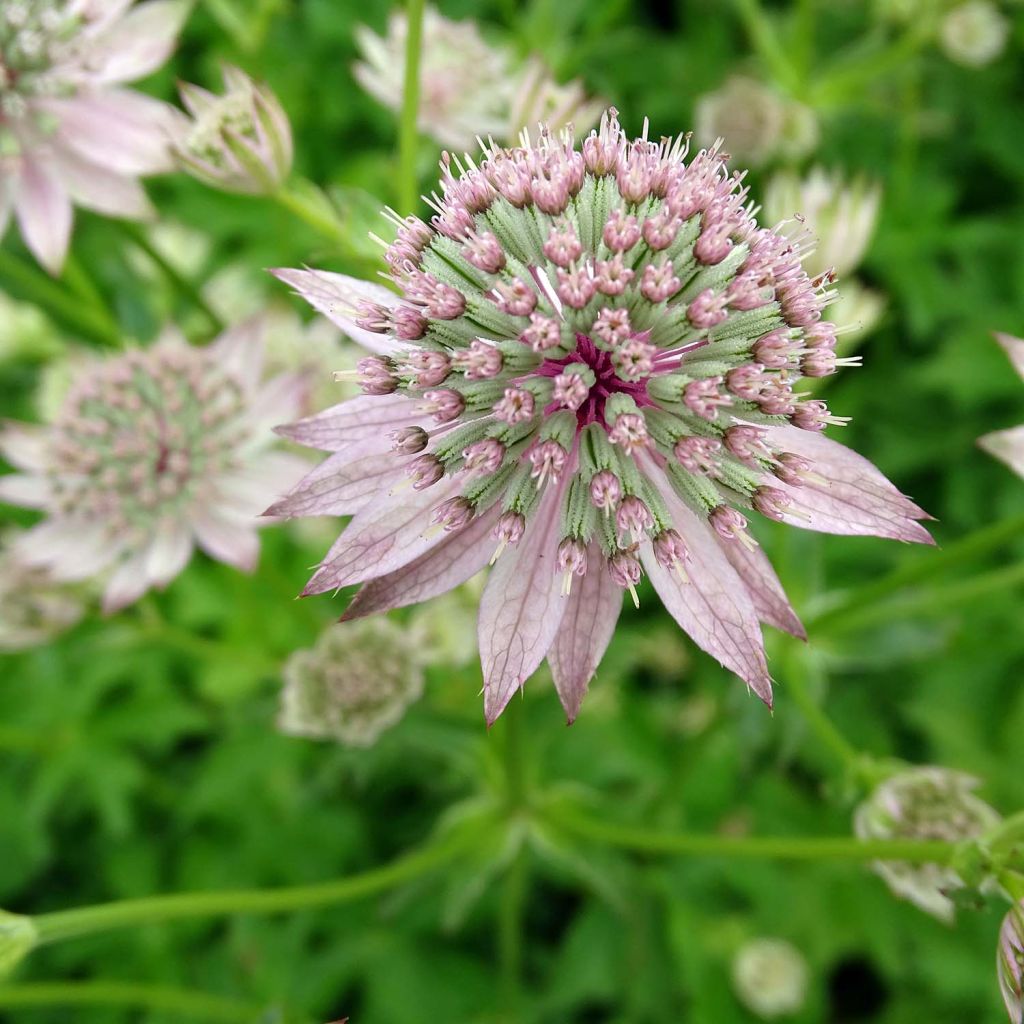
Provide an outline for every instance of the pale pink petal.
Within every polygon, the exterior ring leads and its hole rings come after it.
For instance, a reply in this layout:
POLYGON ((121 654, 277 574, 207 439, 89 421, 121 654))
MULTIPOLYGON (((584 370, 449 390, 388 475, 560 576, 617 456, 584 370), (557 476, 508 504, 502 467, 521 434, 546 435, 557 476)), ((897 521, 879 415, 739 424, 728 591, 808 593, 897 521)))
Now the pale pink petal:
POLYGON ((182 115, 167 104, 142 94, 123 90, 110 90, 100 93, 84 93, 68 99, 53 99, 39 105, 59 119, 57 139, 81 158, 115 173, 134 176, 170 171, 175 167, 170 143, 183 129, 182 115))
POLYGON ((103 528, 97 525, 70 521, 45 520, 15 538, 10 548, 17 559, 31 565, 48 568, 55 579, 67 581, 83 580, 98 573, 109 565, 119 553, 119 546, 108 538, 103 528))
POLYGON ((1024 340, 1004 333, 995 333, 994 337, 1004 350, 1019 375, 1024 379, 1024 340))
POLYGON ((215 354, 219 366, 241 384, 247 393, 254 393, 259 384, 264 364, 264 348, 266 332, 266 318, 258 313, 224 330, 211 345, 211 352, 215 354))
POLYGON ((713 534, 714 538, 730 563, 746 585, 761 621, 801 639, 807 640, 806 631, 786 595, 772 565, 761 547, 750 548, 713 534))
POLYGON ((929 544, 934 543, 928 532, 916 521, 929 517, 916 504, 899 492, 873 464, 862 456, 817 432, 789 426, 767 427, 768 442, 779 449, 804 457, 812 462, 812 471, 824 479, 824 483, 808 482, 802 486, 789 486, 771 477, 765 483, 782 488, 792 500, 792 511, 783 515, 784 521, 798 527, 845 535, 870 535, 929 544))
POLYGON ((52 492, 48 481, 45 477, 16 473, 0 476, 0 501, 19 507, 41 509, 46 508, 50 501, 52 492))
POLYGON ((742 678, 770 708, 772 702, 771 681, 767 668, 758 615, 748 590, 717 544, 710 529, 679 499, 662 474, 654 470, 647 475, 657 483, 677 529, 688 549, 689 558, 684 564, 686 582, 674 571, 662 567, 655 557, 649 541, 641 546, 641 559, 649 577, 669 613, 696 644, 742 678))
POLYGON ((133 603, 148 590, 150 584, 145 569, 146 553, 142 552, 122 562, 111 575, 104 590, 102 598, 102 610, 104 614, 112 614, 133 603))
POLYGON ((253 529, 242 526, 237 522, 212 513, 207 513, 196 518, 193 524, 197 543, 211 557, 246 572, 254 571, 257 563, 259 552, 259 541, 257 532, 253 529))
POLYGON ((559 535, 558 525, 562 487, 549 487, 528 523, 525 534, 516 546, 505 551, 491 572, 480 603, 478 626, 478 639, 484 679, 484 712, 489 725, 496 720, 514 694, 542 662, 554 640, 568 603, 561 592, 562 576, 557 571, 556 558, 559 535))
POLYGON ((255 441, 262 443, 275 427, 285 421, 291 420, 300 413, 302 405, 309 393, 310 382, 308 376, 300 372, 277 375, 261 386, 253 397, 247 417, 255 441))
POLYGON ((147 0, 128 11, 116 20, 107 19, 104 29, 89 42, 84 72, 90 80, 108 83, 131 82, 150 74, 165 63, 173 51, 177 36, 190 10, 190 5, 183 0, 147 0))
POLYGON ((1024 476, 1024 424, 1007 430, 992 432, 978 439, 979 446, 988 453, 1001 460, 1019 475, 1024 476))
POLYGON ((310 469, 310 464, 305 458, 291 453, 269 451, 252 458, 236 470, 224 476, 218 483, 217 511, 239 518, 247 527, 269 525, 275 521, 263 515, 263 508, 268 498, 288 493, 310 469))
POLYGON ((18 469, 33 472, 46 470, 49 432, 46 428, 33 424, 9 421, 0 426, 0 456, 18 469))
POLYGON ((10 221, 10 217, 14 206, 16 181, 14 175, 0 174, 0 240, 2 240, 10 221))
POLYGON ((358 326, 354 320, 355 309, 360 300, 368 300, 391 309, 401 301, 396 293, 382 286, 333 272, 279 268, 270 271, 275 277, 294 288, 300 296, 344 331, 346 335, 373 352, 390 354, 401 348, 398 342, 388 336, 373 333, 358 326))
POLYGON ((376 492, 386 491, 400 483, 406 476, 406 471, 399 459, 389 453, 366 455, 354 458, 346 452, 333 454, 301 480, 290 493, 266 509, 264 515, 283 517, 306 516, 336 516, 355 515, 364 507, 376 492))
POLYGON ((53 164, 60 181, 76 204, 108 216, 136 219, 145 219, 151 217, 154 211, 142 187, 134 178, 107 170, 68 151, 57 150, 53 155, 53 164))
POLYGON ((28 248, 44 267, 53 274, 58 273, 64 261, 69 242, 72 222, 72 206, 69 195, 52 170, 39 161, 34 160, 24 163, 16 206, 16 211, 22 235, 28 248))
POLYGON ((304 596, 334 590, 392 572, 411 562, 440 542, 445 532, 430 523, 430 511, 459 490, 462 481, 447 475, 439 482, 420 491, 405 487, 390 494, 378 495, 354 517, 303 591, 304 596))
POLYGON ((570 724, 575 720, 592 678, 611 640, 622 607, 622 590, 611 578, 597 544, 592 542, 588 556, 588 572, 581 578, 574 578, 562 621, 547 657, 556 689, 570 724))
POLYGON ((446 592, 470 579, 487 564, 496 545, 493 533, 501 508, 496 505, 463 529, 446 535, 433 549, 395 572, 369 581, 357 593, 342 617, 342 621, 363 617, 374 613, 419 603, 446 592))
POLYGON ((146 549, 145 562, 145 573, 148 580, 159 588, 165 586, 179 574, 187 563, 193 551, 192 536, 185 524, 180 521, 166 524, 159 528, 146 549))
POLYGON ((415 401, 397 393, 392 395, 376 396, 363 395, 334 406, 314 416, 289 424, 276 427, 275 432, 300 444, 324 451, 338 452, 350 445, 367 440, 386 438, 387 434, 400 427, 419 423, 424 417, 415 401))

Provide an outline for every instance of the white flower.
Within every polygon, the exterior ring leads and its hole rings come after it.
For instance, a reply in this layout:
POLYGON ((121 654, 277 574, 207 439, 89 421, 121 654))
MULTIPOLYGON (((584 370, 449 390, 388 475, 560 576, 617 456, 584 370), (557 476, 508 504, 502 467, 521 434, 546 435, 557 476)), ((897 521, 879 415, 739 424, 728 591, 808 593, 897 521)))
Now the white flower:
POLYGON ((949 59, 959 64, 976 68, 992 63, 1004 51, 1011 27, 996 5, 986 0, 968 0, 947 13, 940 24, 939 39, 941 48, 949 59))
POLYGON ((786 940, 775 938, 758 938, 745 943, 736 954, 732 968, 733 981, 737 996, 744 1005, 758 1016, 768 1019, 798 1012, 804 1004, 808 982, 808 969, 806 961, 798 949, 786 940))

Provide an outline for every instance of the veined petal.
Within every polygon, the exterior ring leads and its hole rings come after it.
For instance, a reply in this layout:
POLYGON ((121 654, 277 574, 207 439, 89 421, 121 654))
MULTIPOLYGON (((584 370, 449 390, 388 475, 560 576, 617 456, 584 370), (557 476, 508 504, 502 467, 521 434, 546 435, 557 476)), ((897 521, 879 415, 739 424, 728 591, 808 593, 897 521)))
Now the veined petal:
POLYGON ((399 296, 385 287, 340 274, 326 271, 279 268, 270 271, 275 277, 294 288, 299 295, 341 329, 352 339, 371 351, 382 354, 392 354, 401 348, 398 342, 386 335, 377 334, 359 327, 354 318, 356 304, 361 300, 368 300, 391 309, 399 303, 399 296))
POLYGON ((172 53, 176 38, 189 12, 190 5, 182 0, 148 0, 128 10, 115 21, 107 21, 105 28, 90 41, 88 49, 88 63, 84 71, 90 80, 108 83, 132 82, 149 74, 163 65, 172 53))
POLYGON ((44 520, 17 537, 11 545, 15 557, 29 565, 48 568, 54 579, 66 581, 83 580, 105 569, 119 553, 119 544, 111 541, 102 526, 80 522, 44 520))
POLYGON ((514 694, 543 661, 555 638, 568 603, 561 592, 562 580, 556 565, 559 510, 563 487, 553 486, 548 488, 518 544, 504 553, 492 570, 481 600, 478 624, 478 636, 484 679, 484 710, 488 725, 496 720, 514 694))
POLYGON ((561 623, 547 657, 556 689, 570 724, 576 719, 589 684, 611 640, 622 607, 622 590, 613 580, 603 563, 599 546, 592 542, 588 556, 588 571, 583 577, 574 579, 561 623))
POLYGON ((803 528, 845 535, 870 535, 929 544, 934 543, 930 535, 917 521, 928 517, 926 513, 901 493, 869 460, 819 433, 789 426, 774 426, 766 429, 769 443, 782 450, 805 458, 812 462, 812 471, 827 481, 824 485, 810 481, 801 486, 790 486, 770 477, 766 482, 784 489, 792 501, 793 513, 782 513, 784 522, 803 528))
POLYGON ((761 547, 752 548, 724 539, 713 533, 714 538, 730 563, 747 587, 761 621, 805 641, 807 635, 802 623, 790 603, 770 561, 761 547))
POLYGON ((648 541, 640 546, 641 561, 666 609, 696 644, 742 678, 770 708, 772 703, 771 680, 767 669, 759 620, 750 593, 717 544, 710 529, 678 498, 661 473, 654 470, 648 475, 659 487, 676 527, 688 549, 689 559, 684 565, 687 581, 659 564, 648 541))
POLYGON ((242 526, 237 522, 214 513, 210 512, 197 517, 193 523, 196 539, 200 547, 211 557, 246 572, 254 571, 257 563, 259 552, 259 539, 255 529, 242 526))
POLYGON ((430 511, 460 489, 461 481, 447 475, 439 482, 420 491, 405 487, 390 494, 377 496, 356 515, 328 553, 320 567, 303 590, 303 596, 325 592, 387 574, 406 565, 439 543, 445 533, 430 524, 430 511))
POLYGON ((389 453, 367 455, 354 459, 347 453, 336 453, 307 475, 286 495, 266 509, 264 515, 284 517, 305 516, 334 516, 355 515, 366 505, 376 491, 386 491, 403 480, 406 474, 401 462, 389 453))
POLYGON ((58 177, 74 201, 82 206, 108 216, 142 219, 150 217, 154 211, 142 187, 133 177, 115 173, 79 157, 68 150, 54 152, 53 159, 58 177))
POLYGON ((495 505, 463 529, 446 535, 434 548, 395 572, 369 581, 359 590, 342 617, 342 621, 359 618, 378 612, 419 603, 444 593, 467 581, 486 566, 495 545, 491 536, 500 512, 500 505, 495 505))
POLYGON ((52 274, 58 273, 64 261, 69 242, 72 220, 72 204, 67 191, 58 180, 53 170, 38 160, 29 160, 23 166, 16 206, 16 212, 24 242, 42 265, 52 274))
POLYGON ((1004 462, 1019 475, 1024 476, 1024 425, 987 434, 978 439, 978 445, 985 451, 1004 462))
POLYGON ((394 394, 385 396, 363 395, 339 404, 320 413, 293 423, 276 427, 275 432, 300 444, 323 451, 338 452, 349 446, 367 440, 378 440, 394 429, 419 423, 425 418, 418 408, 418 403, 403 395, 394 394))

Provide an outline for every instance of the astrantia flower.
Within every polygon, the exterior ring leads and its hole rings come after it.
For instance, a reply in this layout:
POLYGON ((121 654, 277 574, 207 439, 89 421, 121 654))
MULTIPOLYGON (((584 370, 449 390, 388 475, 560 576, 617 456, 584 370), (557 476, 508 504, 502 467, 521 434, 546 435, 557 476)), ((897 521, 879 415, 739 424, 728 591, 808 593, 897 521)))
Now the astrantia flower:
POLYGON ((75 624, 81 617, 84 610, 82 597, 66 585, 56 583, 45 570, 24 566, 10 555, 9 548, 13 537, 19 535, 13 532, 0 538, 0 651, 20 650, 37 646, 75 624))
MULTIPOLYGON (((509 46, 485 42, 473 21, 451 21, 429 6, 424 13, 420 75, 420 98, 418 120, 420 129, 440 143, 460 151, 475 147, 477 137, 494 138, 502 142, 514 141, 523 127, 533 130, 542 121, 553 130, 573 123, 577 130, 585 131, 596 123, 604 103, 589 98, 579 80, 560 86, 538 58, 518 63, 509 46)), ((395 10, 389 18, 387 35, 382 39, 363 25, 355 31, 363 60, 354 67, 355 77, 365 90, 390 109, 400 110, 403 95, 407 17, 404 11, 395 10)))
POLYGON ((295 456, 267 451, 271 424, 298 409, 301 379, 284 375, 260 384, 261 348, 257 321, 230 330, 208 348, 192 348, 171 331, 154 346, 95 363, 79 374, 52 426, 10 424, 0 432, 0 454, 22 472, 0 477, 0 500, 44 511, 45 519, 14 541, 11 554, 23 564, 47 569, 56 580, 78 580, 109 571, 102 604, 108 612, 131 603, 152 586, 165 586, 185 567, 196 543, 212 557, 250 571, 258 556, 259 503, 268 486, 281 494, 309 467, 295 456))
MULTIPOLYGON (((881 783, 857 809, 854 820, 856 835, 862 840, 895 839, 959 841, 978 837, 1000 821, 999 813, 973 793, 979 782, 969 775, 930 765, 902 771, 881 783)), ((964 886, 961 878, 950 867, 928 863, 917 865, 904 862, 875 862, 874 867, 896 896, 909 900, 924 911, 946 922, 953 920, 954 904, 947 894, 964 886)))
POLYGON ((168 142, 177 115, 170 106, 120 87, 152 72, 168 58, 188 6, 179 0, 149 0, 136 6, 129 0, 6 0, 0 8, 0 236, 13 210, 27 246, 47 269, 55 273, 62 265, 70 234, 73 202, 107 215, 143 217, 151 208, 136 178, 173 167, 168 142))
MULTIPOLYGON (((1016 427, 986 434, 977 441, 981 448, 1005 463, 1019 475, 1024 477, 1024 424, 1016 427)), ((1024 379, 1024 340, 1005 334, 996 334, 995 338, 1005 350, 1018 374, 1024 379)))
POLYGON ((776 938, 763 938, 748 941, 738 951, 732 965, 733 984, 740 1001, 758 1016, 767 1019, 798 1013, 805 1001, 809 975, 807 963, 800 951, 788 941, 776 938))
POLYGON ((410 216, 386 254, 401 297, 382 287, 318 271, 276 271, 311 303, 376 353, 359 363, 364 395, 280 431, 287 437, 334 454, 271 513, 355 516, 305 589, 309 595, 365 582, 347 618, 420 601, 449 589, 495 563, 481 601, 479 628, 487 718, 492 721, 546 655, 569 718, 573 719, 618 618, 624 588, 633 594, 645 573, 682 629, 769 702, 772 695, 758 619, 801 636, 802 629, 765 557, 746 529, 752 513, 814 529, 928 542, 921 510, 897 491, 870 463, 820 433, 835 418, 820 401, 804 401, 794 384, 800 375, 832 373, 834 334, 820 312, 831 296, 828 279, 810 279, 793 244, 754 223, 741 177, 729 174, 717 152, 701 152, 687 164, 685 141, 627 140, 612 113, 577 151, 569 136, 487 150, 480 165, 452 167, 447 160, 432 227, 410 216))
POLYGON ((1016 902, 1007 914, 1001 926, 997 956, 997 972, 1000 988, 1011 1024, 1024 1024, 1024 902, 1016 902))
POLYGON ((725 150, 735 159, 753 165, 761 165, 781 156, 796 160, 812 151, 817 144, 819 132, 815 115, 811 109, 784 96, 759 80, 743 75, 734 75, 727 79, 719 89, 701 96, 695 106, 696 137, 702 144, 711 145, 719 138, 724 139, 725 150))
POLYGON ((337 623, 325 629, 312 649, 296 651, 285 665, 279 728, 285 733, 314 738, 332 738, 354 746, 368 746, 401 718, 408 705, 420 697, 423 687, 423 663, 416 643, 407 631, 382 617, 361 622, 337 623))
POLYGON ((802 229, 801 221, 793 219, 796 214, 817 239, 815 249, 804 261, 805 269, 814 274, 833 269, 842 277, 853 271, 860 263, 871 239, 877 221, 881 193, 878 185, 862 179, 845 180, 843 174, 814 167, 804 179, 789 172, 776 174, 768 184, 762 209, 764 219, 771 223, 789 221, 781 227, 788 238, 798 236, 802 229))
POLYGON ((180 84, 182 100, 193 119, 187 131, 180 132, 174 151, 183 168, 199 180, 215 188, 247 194, 271 194, 281 186, 292 170, 293 142, 288 118, 273 92, 266 86, 255 82, 238 68, 226 66, 223 73, 225 92, 219 96, 193 84, 180 84))

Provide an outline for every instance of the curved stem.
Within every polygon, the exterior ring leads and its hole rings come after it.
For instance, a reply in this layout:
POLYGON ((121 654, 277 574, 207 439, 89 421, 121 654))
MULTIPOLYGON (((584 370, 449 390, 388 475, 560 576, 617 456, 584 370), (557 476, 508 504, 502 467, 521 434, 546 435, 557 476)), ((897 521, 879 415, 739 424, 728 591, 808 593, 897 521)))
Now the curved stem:
POLYGON ((840 603, 808 617, 805 623, 809 630, 824 631, 840 623, 853 613, 874 606, 883 598, 890 596, 906 586, 923 581, 944 571, 966 563, 978 556, 987 553, 1024 534, 1024 515, 1000 522, 977 531, 937 551, 931 551, 879 580, 850 591, 840 603))
POLYGON ((0 1007, 8 1008, 58 1006, 121 1006, 174 1014, 178 1019, 203 1020, 243 1024, 250 1024, 266 1011, 266 1007, 239 1002, 210 994, 170 988, 117 982, 91 981, 46 983, 0 986, 0 1007))
POLYGON ((914 863, 948 863, 956 851, 956 844, 942 841, 887 840, 862 841, 850 836, 806 837, 744 837, 710 834, 661 833, 647 829, 605 822, 562 809, 551 823, 591 840, 641 853, 760 859, 805 860, 848 860, 858 862, 877 860, 896 860, 914 863))
POLYGON ((407 15, 407 28, 403 93, 399 130, 399 168, 398 195, 400 211, 403 215, 414 212, 417 204, 417 179, 416 166, 418 135, 417 127, 420 92, 420 67, 424 0, 408 0, 406 11, 407 15))
POLYGON ((271 914, 348 902, 380 893, 417 877, 453 859, 466 843, 465 834, 456 834, 399 858, 391 863, 356 875, 318 884, 261 890, 237 890, 181 893, 108 903, 43 914, 33 919, 41 945, 97 932, 175 920, 243 914, 271 914))

